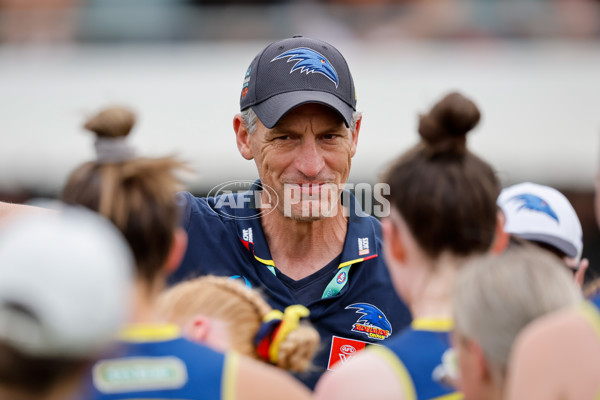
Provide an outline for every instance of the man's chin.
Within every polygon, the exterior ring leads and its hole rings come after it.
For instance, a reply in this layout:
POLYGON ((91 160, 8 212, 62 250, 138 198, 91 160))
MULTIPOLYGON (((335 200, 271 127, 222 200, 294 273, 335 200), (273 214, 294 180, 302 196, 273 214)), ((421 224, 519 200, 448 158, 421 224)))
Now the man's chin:
POLYGON ((294 214, 287 217, 297 222, 314 222, 323 220, 329 217, 325 216, 308 216, 302 215, 301 213, 298 215, 294 215, 294 214))
POLYGON ((338 210, 336 205, 325 204, 310 202, 296 205, 289 210, 285 210, 284 216, 299 222, 313 222, 323 220, 335 216, 338 210))

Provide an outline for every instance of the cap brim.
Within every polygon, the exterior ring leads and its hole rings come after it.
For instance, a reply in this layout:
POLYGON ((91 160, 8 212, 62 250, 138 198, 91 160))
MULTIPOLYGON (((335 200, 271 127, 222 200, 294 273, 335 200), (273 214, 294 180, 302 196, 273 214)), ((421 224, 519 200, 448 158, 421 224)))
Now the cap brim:
POLYGON ((304 104, 313 103, 322 104, 329 107, 338 113, 344 121, 347 127, 350 127, 352 119, 353 108, 336 96, 326 92, 314 91, 295 91, 275 95, 264 101, 251 107, 265 127, 270 129, 274 127, 284 115, 294 108, 304 104))
POLYGON ((553 236, 537 233, 519 233, 515 235, 523 239, 535 241, 545 243, 554 247, 562 252, 567 256, 572 258, 578 256, 578 250, 574 245, 567 241, 563 239, 553 236))

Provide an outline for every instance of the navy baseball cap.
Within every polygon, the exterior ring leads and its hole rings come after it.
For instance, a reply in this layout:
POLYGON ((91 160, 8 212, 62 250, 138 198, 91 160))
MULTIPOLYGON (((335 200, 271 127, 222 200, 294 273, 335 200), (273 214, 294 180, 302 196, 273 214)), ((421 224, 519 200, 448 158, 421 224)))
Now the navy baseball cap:
POLYGON ((255 57, 246 73, 240 98, 240 105, 242 112, 251 106, 260 120, 268 129, 273 128, 284 115, 295 107, 309 103, 319 103, 330 107, 341 115, 347 127, 351 126, 352 114, 356 109, 356 96, 353 80, 345 59, 335 47, 325 42, 297 35, 291 38, 271 43, 255 57))

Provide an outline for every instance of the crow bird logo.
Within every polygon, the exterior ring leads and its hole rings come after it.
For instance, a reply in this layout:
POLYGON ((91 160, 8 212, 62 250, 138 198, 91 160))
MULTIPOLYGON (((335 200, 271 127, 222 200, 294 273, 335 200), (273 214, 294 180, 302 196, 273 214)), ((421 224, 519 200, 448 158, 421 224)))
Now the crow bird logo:
POLYGON ((333 82, 337 89, 339 82, 337 72, 330 62, 321 54, 309 48, 296 48, 285 52, 272 59, 271 62, 283 59, 288 58, 287 62, 295 62, 295 63, 290 72, 290 74, 299 69, 301 73, 306 72, 307 75, 311 73, 318 73, 323 75, 333 82))
POLYGON ((547 215, 552 218, 558 223, 559 219, 557 215, 547 202, 541 198, 537 196, 530 194, 522 194, 512 198, 511 200, 523 201, 522 205, 517 210, 526 209, 541 212, 547 215))
POLYGON ((365 325, 380 328, 387 331, 391 334, 392 328, 390 323, 383 312, 376 307, 370 304, 364 303, 356 303, 346 307, 346 309, 356 309, 356 313, 363 314, 356 322, 361 323, 365 325))

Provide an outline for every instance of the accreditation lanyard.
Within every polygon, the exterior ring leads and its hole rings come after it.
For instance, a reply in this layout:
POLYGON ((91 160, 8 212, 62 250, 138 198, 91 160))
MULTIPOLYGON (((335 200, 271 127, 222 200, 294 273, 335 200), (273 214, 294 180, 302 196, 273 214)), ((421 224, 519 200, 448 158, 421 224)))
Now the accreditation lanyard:
POLYGON ((329 283, 323 292, 322 299, 333 297, 340 293, 344 286, 346 286, 349 280, 349 275, 350 267, 355 264, 377 257, 377 254, 375 254, 370 256, 352 260, 341 263, 338 267, 338 271, 329 283))
POLYGON ((348 275, 352 264, 344 266, 343 267, 341 263, 339 268, 338 266, 338 271, 336 274, 328 284, 323 293, 322 298, 323 299, 335 296, 340 293, 342 289, 348 282, 348 275))
MULTIPOLYGON (((370 256, 352 260, 341 263, 338 267, 338 271, 328 284, 323 293, 322 299, 333 297, 339 294, 341 291, 347 284, 349 280, 349 272, 351 266, 358 263, 379 256, 376 254, 370 256)), ((265 265, 273 275, 276 275, 275 265, 273 261, 260 258, 254 254, 255 259, 265 265)))
MULTIPOLYGON (((340 293, 342 289, 348 282, 348 275, 351 267, 355 262, 359 262, 358 260, 354 260, 349 263, 342 263, 338 268, 338 270, 335 275, 328 284, 322 296, 322 300, 323 299, 335 296, 340 293)), ((265 265, 269 270, 272 274, 276 276, 276 271, 274 265, 271 260, 258 259, 258 257, 255 257, 265 265)))

